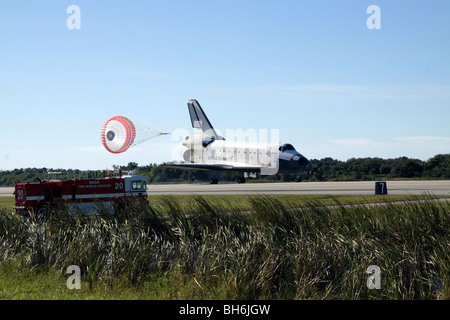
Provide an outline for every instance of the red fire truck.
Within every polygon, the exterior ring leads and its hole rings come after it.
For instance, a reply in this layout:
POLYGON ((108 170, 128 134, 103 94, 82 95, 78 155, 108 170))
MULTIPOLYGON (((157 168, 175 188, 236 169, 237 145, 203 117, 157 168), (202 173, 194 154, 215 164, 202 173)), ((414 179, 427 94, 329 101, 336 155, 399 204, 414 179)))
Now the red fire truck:
POLYGON ((128 197, 139 197, 143 199, 147 199, 147 181, 146 177, 139 175, 130 175, 122 176, 122 172, 119 172, 119 176, 115 177, 111 175, 108 177, 88 179, 52 180, 35 183, 15 183, 15 209, 17 214, 25 216, 33 215, 38 216, 42 214, 49 209, 61 204, 67 204, 70 214, 75 215, 88 215, 97 214, 99 209, 104 209, 113 214, 115 209, 122 201, 128 197))

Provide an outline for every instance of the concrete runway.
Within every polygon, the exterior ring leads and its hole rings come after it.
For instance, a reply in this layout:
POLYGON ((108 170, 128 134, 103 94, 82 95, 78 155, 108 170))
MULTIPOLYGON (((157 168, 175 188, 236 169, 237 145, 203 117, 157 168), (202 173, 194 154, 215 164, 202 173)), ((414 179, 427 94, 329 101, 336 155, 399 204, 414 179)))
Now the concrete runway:
POLYGON ((1 187, 0 190, 0 197, 11 197, 13 196, 14 188, 12 187, 1 187))
MULTIPOLYGON (((257 183, 235 184, 220 184, 215 185, 201 184, 148 185, 148 195, 159 195, 163 194, 184 195, 194 194, 205 195, 211 194, 216 195, 257 194, 298 194, 339 195, 371 195, 375 194, 375 181, 367 182, 310 182, 288 183, 257 183)), ((421 195, 427 192, 437 195, 450 195, 450 180, 448 181, 387 181, 388 194, 395 195, 421 195)))
MULTIPOLYGON (((310 195, 314 194, 323 195, 375 195, 375 181, 369 181, 367 182, 310 182, 288 183, 261 183, 229 184, 220 184, 215 185, 205 184, 169 184, 148 185, 148 195, 189 195, 193 194, 204 195, 228 195, 251 194, 301 194, 310 195)), ((450 195, 450 180, 438 181, 387 181, 388 194, 393 195, 421 195, 428 192, 437 195, 450 195)), ((0 196, 11 196, 15 188, 0 188, 0 196)))

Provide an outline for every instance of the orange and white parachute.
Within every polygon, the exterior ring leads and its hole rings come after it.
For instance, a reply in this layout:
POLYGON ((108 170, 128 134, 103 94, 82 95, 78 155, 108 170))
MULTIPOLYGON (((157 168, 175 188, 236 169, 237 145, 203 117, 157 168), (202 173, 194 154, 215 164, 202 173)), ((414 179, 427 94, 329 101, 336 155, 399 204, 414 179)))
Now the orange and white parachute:
POLYGON ((158 136, 168 134, 149 128, 142 126, 135 126, 132 121, 125 117, 121 116, 115 116, 104 123, 104 124, 101 130, 101 140, 103 145, 109 152, 117 154, 127 151, 131 147, 158 136))
POLYGON ((117 116, 112 118, 105 122, 102 128, 101 133, 101 140, 103 145, 109 152, 117 154, 124 152, 132 145, 136 136, 136 130, 134 125, 128 118, 121 116, 117 116))

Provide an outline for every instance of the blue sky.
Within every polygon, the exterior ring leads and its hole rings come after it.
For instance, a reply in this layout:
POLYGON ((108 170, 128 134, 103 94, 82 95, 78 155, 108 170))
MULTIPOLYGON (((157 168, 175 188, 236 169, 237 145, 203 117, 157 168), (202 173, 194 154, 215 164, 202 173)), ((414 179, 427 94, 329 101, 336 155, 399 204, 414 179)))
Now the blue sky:
POLYGON ((173 160, 173 152, 180 141, 175 135, 159 137, 132 148, 120 155, 109 154, 100 143, 100 130, 105 120, 121 114, 135 122, 161 131, 176 132, 192 131, 186 104, 189 99, 198 99, 216 129, 279 129, 280 141, 292 143, 307 158, 316 159, 327 157, 344 160, 354 157, 377 157, 388 158, 404 156, 426 160, 436 154, 450 152, 450 1, 311 0, 273 1, 264 0, 104 1, 21 1, 3 0, 0 6, 0 170, 30 167, 94 169, 111 168, 113 164, 124 165, 132 161, 142 165, 173 160), (73 4, 80 7, 81 29, 69 30, 66 25, 68 7, 73 4), (378 5, 381 13, 381 29, 369 30, 366 25, 369 5, 378 5))

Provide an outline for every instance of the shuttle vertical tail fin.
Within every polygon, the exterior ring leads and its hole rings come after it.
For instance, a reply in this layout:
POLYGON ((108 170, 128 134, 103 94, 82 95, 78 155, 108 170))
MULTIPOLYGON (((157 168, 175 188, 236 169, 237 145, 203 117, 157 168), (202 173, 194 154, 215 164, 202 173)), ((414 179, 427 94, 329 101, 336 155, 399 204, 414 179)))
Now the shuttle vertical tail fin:
POLYGON ((217 139, 218 136, 206 115, 197 100, 192 99, 188 101, 188 107, 190 115, 192 126, 194 128, 201 129, 205 133, 212 138, 217 139))

